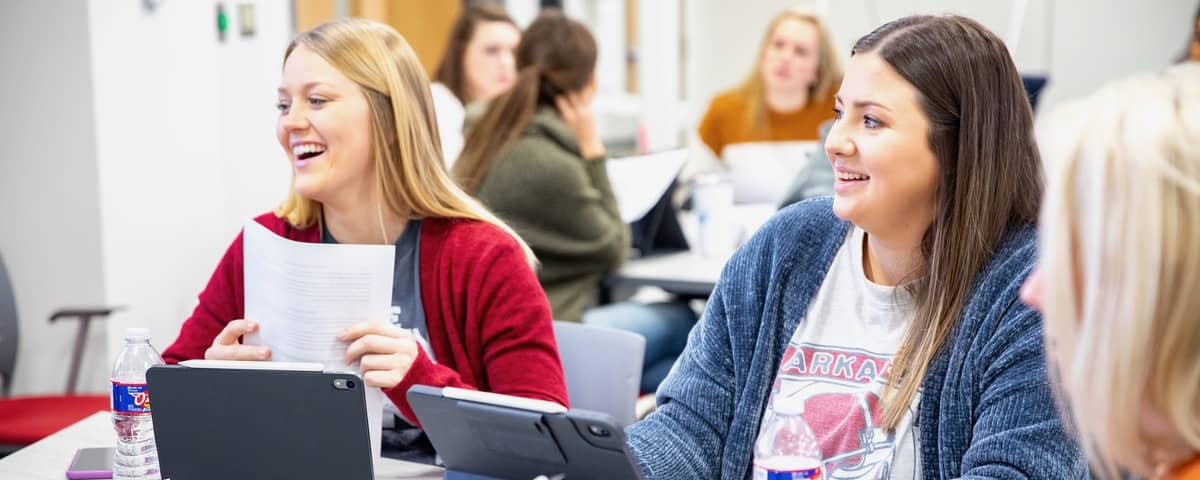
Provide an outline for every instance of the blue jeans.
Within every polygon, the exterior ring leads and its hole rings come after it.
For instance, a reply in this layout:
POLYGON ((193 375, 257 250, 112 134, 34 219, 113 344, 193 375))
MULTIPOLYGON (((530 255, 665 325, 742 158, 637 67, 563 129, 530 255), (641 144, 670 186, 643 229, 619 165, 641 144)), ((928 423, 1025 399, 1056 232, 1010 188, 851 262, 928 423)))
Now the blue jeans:
POLYGON ((625 330, 641 335, 646 341, 643 372, 640 387, 642 392, 654 392, 666 376, 685 347, 688 335, 697 320, 697 316, 686 301, 676 301, 646 304, 634 302, 625 302, 588 309, 583 315, 582 323, 625 330))

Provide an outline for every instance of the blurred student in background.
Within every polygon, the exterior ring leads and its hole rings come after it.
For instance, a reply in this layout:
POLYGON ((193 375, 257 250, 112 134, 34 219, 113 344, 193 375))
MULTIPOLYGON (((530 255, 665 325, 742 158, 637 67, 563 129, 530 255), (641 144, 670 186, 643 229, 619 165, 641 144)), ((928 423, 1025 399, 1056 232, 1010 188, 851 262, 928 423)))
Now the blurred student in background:
POLYGON ((444 54, 434 74, 435 82, 431 87, 443 155, 448 168, 452 166, 461 151, 464 142, 463 125, 467 106, 492 99, 510 89, 516 78, 515 51, 521 35, 520 30, 499 4, 482 3, 468 6, 452 27, 444 54))
MULTIPOLYGON (((787 10, 776 16, 769 25, 754 70, 740 86, 713 99, 699 127, 700 140, 721 160, 715 164, 703 161, 708 157, 696 157, 686 168, 685 179, 701 172, 727 170, 735 185, 735 200, 739 203, 790 203, 799 199, 832 193, 833 173, 817 143, 820 125, 833 117, 833 91, 841 78, 841 70, 829 30, 815 14, 801 10, 787 10)), ((585 323, 633 331, 646 339, 645 363, 641 383, 643 392, 653 392, 665 377, 684 348, 688 333, 698 317, 685 297, 668 301, 649 303, 626 302, 587 311, 584 318, 585 323)), ((734 222, 728 228, 742 229, 743 225, 734 222)))
MULTIPOLYGON (((301 242, 396 245, 391 316, 347 327, 336 339, 347 344, 347 363, 361 362, 362 378, 368 386, 382 388, 399 413, 394 432, 384 431, 384 451, 399 449, 398 456, 411 458, 413 450, 426 454, 418 459, 432 461, 432 447, 420 438, 419 425, 404 395, 415 384, 479 389, 567 404, 565 385, 552 328, 550 310, 531 267, 534 262, 532 252, 510 228, 454 184, 444 168, 434 132, 434 114, 424 71, 406 40, 391 27, 367 20, 349 19, 326 23, 298 35, 286 50, 278 100, 276 134, 294 171, 289 197, 276 209, 255 219, 280 236, 301 242)), ((258 330, 258 323, 244 316, 243 238, 240 233, 226 252, 175 342, 162 353, 168 364, 190 359, 267 360, 273 356, 269 347, 241 344, 241 336, 258 330)))
POLYGON ((1016 68, 1003 41, 977 22, 961 16, 913 16, 887 23, 856 41, 836 98, 837 117, 824 147, 837 173, 834 197, 808 200, 782 210, 727 262, 704 316, 692 331, 685 351, 657 393, 658 411, 626 429, 629 451, 646 478, 761 478, 783 472, 816 473, 822 478, 939 478, 1086 479, 1086 462, 1055 408, 1043 358, 1041 318, 1017 299, 1021 283, 1034 266, 1041 183, 1039 158, 1032 132, 1033 115, 1016 68))
POLYGON ((586 27, 555 10, 545 10, 527 29, 516 51, 517 81, 510 91, 493 100, 479 119, 470 118, 465 146, 452 172, 461 185, 513 226, 531 246, 541 264, 538 277, 549 298, 556 320, 579 321, 584 307, 593 301, 603 275, 620 265, 629 253, 630 241, 626 224, 622 221, 606 170, 607 154, 597 130, 592 102, 596 89, 594 70, 597 56, 596 43, 586 27))
MULTIPOLYGON (((738 203, 780 203, 794 177, 805 173, 806 169, 830 169, 822 155, 808 155, 818 148, 819 128, 822 123, 833 119, 833 92, 841 79, 841 68, 830 31, 815 13, 795 9, 781 12, 769 25, 753 70, 743 83, 734 89, 720 94, 712 100, 699 126, 698 136, 718 160, 716 165, 699 160, 688 167, 689 173, 722 169, 727 170, 735 185, 735 198, 738 203)), ((828 175, 829 185, 821 194, 832 193, 832 177, 828 175)))
POLYGON ((1192 19, 1191 25, 1190 34, 1183 50, 1177 60, 1178 63, 1189 62, 1200 62, 1200 7, 1198 7, 1195 15, 1192 19))
POLYGON ((1085 100, 1064 106, 1046 121, 1040 138, 1048 179, 1041 224, 1040 271, 1028 280, 1021 296, 1045 315, 1047 356, 1061 388, 1063 410, 1071 415, 1097 471, 1114 480, 1127 471, 1143 478, 1200 479, 1200 330, 1200 209, 1200 63, 1174 66, 1162 74, 1140 76, 1110 84, 1085 100))

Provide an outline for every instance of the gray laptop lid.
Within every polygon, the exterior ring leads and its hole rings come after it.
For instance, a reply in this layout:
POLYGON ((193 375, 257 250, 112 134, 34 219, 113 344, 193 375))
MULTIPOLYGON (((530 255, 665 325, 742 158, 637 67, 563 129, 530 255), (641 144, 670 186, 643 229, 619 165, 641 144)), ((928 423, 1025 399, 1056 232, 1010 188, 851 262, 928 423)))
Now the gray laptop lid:
POLYGON ((370 480, 374 476, 367 428, 363 385, 357 375, 342 373, 196 368, 160 365, 150 368, 147 375, 158 454, 163 479, 182 480, 228 478, 329 478, 370 480))

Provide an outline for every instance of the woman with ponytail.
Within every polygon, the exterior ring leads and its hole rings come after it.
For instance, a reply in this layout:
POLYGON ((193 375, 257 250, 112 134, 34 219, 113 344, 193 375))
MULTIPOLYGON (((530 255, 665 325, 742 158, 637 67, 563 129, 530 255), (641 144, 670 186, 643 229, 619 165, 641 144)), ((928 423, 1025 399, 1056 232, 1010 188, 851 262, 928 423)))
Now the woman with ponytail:
POLYGON ((548 295, 555 319, 578 321, 604 274, 620 265, 629 248, 629 237, 606 173, 606 153, 597 131, 591 105, 595 90, 596 43, 586 27, 553 10, 542 13, 528 28, 516 50, 518 77, 512 89, 494 100, 483 115, 469 127, 466 142, 453 171, 456 180, 514 228, 531 246, 542 265, 537 277, 548 295))

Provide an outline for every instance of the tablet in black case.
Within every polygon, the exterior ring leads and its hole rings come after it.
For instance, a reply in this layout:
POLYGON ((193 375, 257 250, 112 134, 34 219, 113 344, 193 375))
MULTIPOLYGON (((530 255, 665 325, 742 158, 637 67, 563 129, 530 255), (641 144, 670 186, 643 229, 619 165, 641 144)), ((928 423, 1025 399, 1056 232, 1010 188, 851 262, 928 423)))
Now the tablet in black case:
POLYGON ((146 374, 151 394, 152 414, 162 478, 176 480, 209 479, 327 478, 372 480, 373 468, 365 410, 364 387, 359 377, 349 373, 201 368, 162 365, 151 367, 146 374))
POLYGON ((446 479, 531 479, 538 475, 552 477, 563 475, 570 480, 604 479, 609 480, 639 479, 636 470, 626 454, 623 430, 606 414, 573 409, 564 413, 547 413, 514 407, 444 396, 440 388, 417 385, 408 390, 407 399, 447 469, 446 479))

